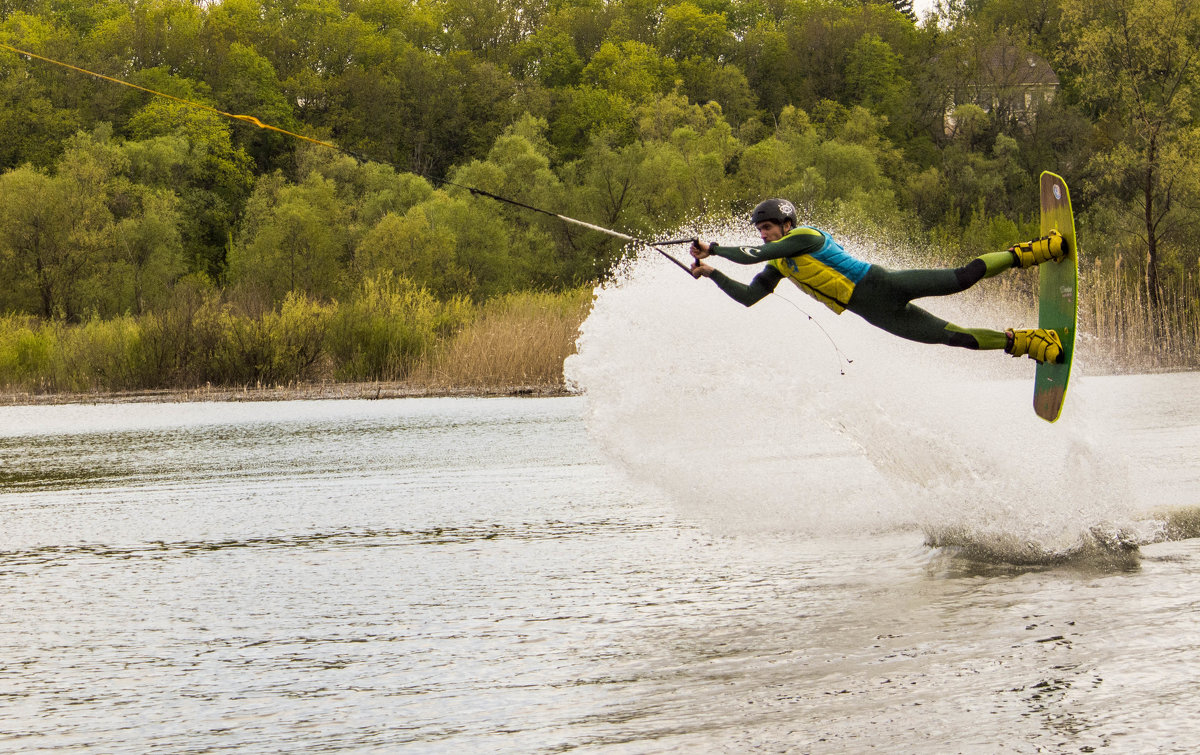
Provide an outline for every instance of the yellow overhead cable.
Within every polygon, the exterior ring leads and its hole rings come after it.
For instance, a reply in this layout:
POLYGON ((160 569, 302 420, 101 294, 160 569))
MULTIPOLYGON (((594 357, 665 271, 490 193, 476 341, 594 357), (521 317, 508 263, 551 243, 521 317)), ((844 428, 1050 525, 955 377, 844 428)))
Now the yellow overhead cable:
POLYGON ((198 109, 205 110, 232 119, 250 123, 262 129, 273 131, 329 148, 353 154, 337 145, 280 128, 263 122, 253 116, 229 113, 201 103, 148 88, 37 54, 0 42, 0 48, 25 56, 114 83, 181 103, 198 109))

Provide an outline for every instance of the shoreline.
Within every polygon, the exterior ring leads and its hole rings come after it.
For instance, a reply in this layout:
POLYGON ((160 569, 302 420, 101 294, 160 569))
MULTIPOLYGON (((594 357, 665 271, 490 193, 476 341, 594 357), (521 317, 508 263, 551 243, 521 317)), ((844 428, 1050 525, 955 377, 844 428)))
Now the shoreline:
POLYGON ((402 382, 372 382, 350 383, 325 382, 293 384, 284 386, 243 386, 239 387, 205 386, 190 388, 125 391, 103 391, 56 393, 38 393, 0 390, 0 406, 35 406, 84 404, 286 401, 301 400, 368 400, 410 398, 560 397, 578 395, 564 386, 524 385, 473 387, 441 387, 402 382))

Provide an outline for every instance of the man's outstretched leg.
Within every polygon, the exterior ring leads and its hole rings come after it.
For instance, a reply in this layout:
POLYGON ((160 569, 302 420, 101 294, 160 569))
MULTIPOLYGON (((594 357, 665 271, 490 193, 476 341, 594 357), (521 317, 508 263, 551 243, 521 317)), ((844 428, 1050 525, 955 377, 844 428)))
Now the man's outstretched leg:
POLYGON ((983 279, 993 277, 1017 264, 1018 260, 1015 254, 1010 250, 1003 252, 986 253, 959 268, 953 270, 957 284, 957 288, 949 291, 932 293, 918 292, 913 298, 931 295, 943 295, 962 292, 974 285, 983 279))
POLYGON ((985 329, 973 329, 963 328, 947 322, 944 329, 946 337, 943 342, 948 345, 980 350, 996 350, 1001 349, 1015 357, 1026 356, 1038 362, 1062 363, 1064 356, 1061 339, 1056 331, 1044 329, 1010 329, 1004 332, 985 329))
MULTIPOLYGON (((965 290, 982 279, 992 277, 1012 267, 1027 268, 1051 261, 1058 262, 1066 258, 1069 251, 1063 238, 1057 231, 1051 231, 1049 235, 1036 240, 1014 245, 1004 252, 986 253, 954 271, 961 290, 965 290)), ((941 295, 940 292, 931 295, 941 295)))
MULTIPOLYGON (((967 329, 946 322, 946 344, 981 350, 1001 349, 1015 357, 1026 356, 1040 363, 1047 362, 1061 363, 1065 356, 1060 337, 1056 331, 1043 329, 1010 329, 1002 333, 987 329, 967 329)), ((955 271, 964 289, 984 278, 992 277, 1012 267, 1027 268, 1051 261, 1058 262, 1066 258, 1069 250, 1062 236, 1053 229, 1046 237, 1015 245, 1005 252, 985 254, 955 271)))
POLYGON ((1044 238, 1016 245, 1003 252, 985 253, 960 268, 927 270, 892 270, 873 265, 856 288, 847 308, 877 327, 903 338, 924 343, 937 343, 975 350, 1002 350, 1014 356, 1028 356, 1038 362, 1061 360, 1063 355, 1061 341, 1056 332, 1039 329, 1012 329, 1005 331, 977 328, 964 328, 937 317, 911 303, 915 298, 952 295, 966 290, 985 278, 990 278, 1013 267, 1028 267, 1050 261, 1061 261, 1067 254, 1062 237, 1055 231, 1044 238))

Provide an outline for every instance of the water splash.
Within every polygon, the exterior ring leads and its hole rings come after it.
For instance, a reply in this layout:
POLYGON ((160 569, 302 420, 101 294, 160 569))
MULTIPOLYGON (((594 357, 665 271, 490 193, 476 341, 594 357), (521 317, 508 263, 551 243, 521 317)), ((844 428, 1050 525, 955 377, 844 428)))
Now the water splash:
MULTIPOLYGON (((748 309, 727 298, 710 281, 695 281, 649 252, 633 259, 617 281, 598 289, 594 309, 581 330, 578 353, 567 361, 566 377, 586 394, 589 430, 604 450, 634 476, 665 490, 686 513, 721 531, 793 531, 805 536, 850 535, 921 529, 930 545, 968 549, 989 559, 1018 562, 1053 560, 1096 542, 1122 547, 1127 537, 1097 538, 1096 532, 1125 532, 1129 526, 1127 482, 1122 463, 1090 441, 1086 419, 1068 404, 1062 420, 1049 426, 1031 410, 1033 361, 908 342, 872 328, 850 312, 839 317, 784 283, 778 292, 804 309, 805 315, 773 296, 748 309), (845 370, 828 337, 854 362, 845 370)), ((974 291, 968 296, 924 300, 921 305, 960 325, 1000 328, 1030 323, 1028 310, 974 291)), ((878 242, 851 238, 844 243, 850 253, 891 266, 905 266, 903 259, 881 259, 878 242)), ((756 243, 742 229, 708 228, 705 236, 724 244, 756 243)), ((757 270, 716 259, 715 266, 746 282, 757 270)))

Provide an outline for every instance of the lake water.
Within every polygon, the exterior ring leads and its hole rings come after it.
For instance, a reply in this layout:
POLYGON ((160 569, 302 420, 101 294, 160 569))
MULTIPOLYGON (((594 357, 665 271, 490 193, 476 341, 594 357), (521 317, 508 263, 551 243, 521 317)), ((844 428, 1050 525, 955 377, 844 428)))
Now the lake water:
POLYGON ((639 277, 601 294, 566 373, 587 395, 567 398, 92 405, 0 408, 0 752, 704 752, 1193 752, 1200 747, 1200 539, 1200 374, 1089 377, 1085 349, 1063 420, 1052 426, 1032 416, 1032 363, 882 340, 859 322, 813 313, 824 332, 781 302, 723 310, 713 292, 674 272, 675 278, 639 277), (824 331, 853 362, 840 362, 824 331))
MULTIPOLYGON (((535 752, 579 748, 619 752, 762 751, 1193 751, 1200 743, 1195 701, 1200 674, 1200 540, 1160 542, 1115 563, 1085 555, 1063 563, 1014 565, 929 546, 919 523, 820 535, 805 516, 750 528, 736 498, 725 526, 710 506, 697 508, 635 478, 589 437, 585 398, 69 406, 0 409, 0 749, 6 752, 415 751, 535 752)), ((1105 441, 1153 469, 1161 487, 1145 490, 1130 515, 1197 486, 1200 375, 1091 380, 1101 394, 1132 390, 1163 407, 1157 418, 1135 411, 1105 441)), ((803 510, 806 496, 794 491, 790 505, 803 510)))

